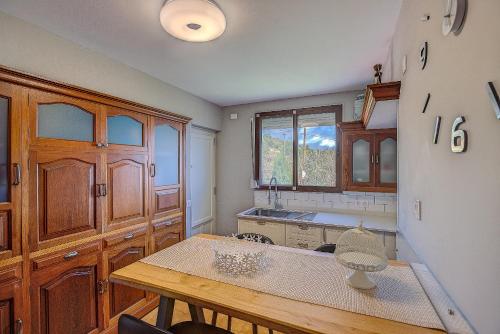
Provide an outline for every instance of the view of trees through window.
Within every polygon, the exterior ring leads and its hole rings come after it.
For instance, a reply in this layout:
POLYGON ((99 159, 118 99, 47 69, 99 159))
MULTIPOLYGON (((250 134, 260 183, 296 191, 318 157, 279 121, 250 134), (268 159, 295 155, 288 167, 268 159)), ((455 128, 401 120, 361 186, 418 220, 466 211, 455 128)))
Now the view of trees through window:
POLYGON ((292 186, 294 165, 293 152, 294 140, 294 117, 297 117, 297 162, 297 186, 333 187, 337 186, 336 164, 337 148, 336 123, 336 112, 323 112, 321 113, 311 113, 274 117, 261 116, 260 137, 260 178, 261 184, 268 185, 272 176, 277 178, 278 184, 292 186))

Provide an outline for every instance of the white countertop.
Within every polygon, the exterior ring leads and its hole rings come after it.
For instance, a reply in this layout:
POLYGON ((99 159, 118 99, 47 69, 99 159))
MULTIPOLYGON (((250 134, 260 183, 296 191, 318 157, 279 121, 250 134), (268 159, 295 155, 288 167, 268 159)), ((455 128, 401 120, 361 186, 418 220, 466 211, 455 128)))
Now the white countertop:
POLYGON ((248 213, 258 208, 251 208, 238 214, 237 217, 243 219, 272 221, 277 222, 327 226, 352 228, 357 227, 362 219, 363 221, 363 226, 369 230, 388 232, 396 232, 397 218, 392 215, 385 215, 373 213, 361 212, 326 212, 306 210, 300 210, 306 212, 313 212, 317 214, 312 221, 306 220, 258 216, 248 215, 248 213))

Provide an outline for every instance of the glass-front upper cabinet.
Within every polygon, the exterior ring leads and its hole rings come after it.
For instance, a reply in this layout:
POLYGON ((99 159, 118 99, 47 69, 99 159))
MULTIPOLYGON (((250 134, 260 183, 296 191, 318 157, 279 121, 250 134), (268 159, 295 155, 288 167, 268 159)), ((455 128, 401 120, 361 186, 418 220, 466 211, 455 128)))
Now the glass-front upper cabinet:
POLYGON ((21 88, 16 86, 0 82, 0 260, 21 254, 20 246, 21 234, 20 236, 21 192, 21 187, 23 176, 23 171, 21 157, 21 142, 20 138, 21 130, 21 88))
POLYGON ((378 184, 382 186, 395 186, 397 179, 397 143, 395 134, 386 134, 382 135, 377 135, 377 143, 378 151, 376 155, 376 169, 378 184))
POLYGON ((30 90, 30 97, 29 101, 30 109, 30 133, 32 143, 42 143, 45 145, 57 144, 58 146, 63 145, 70 147, 77 147, 81 146, 86 147, 104 145, 101 134, 100 110, 98 106, 94 103, 62 95, 34 90, 30 90))
POLYGON ((136 149, 142 151, 148 146, 147 139, 147 116, 137 113, 130 112, 119 108, 112 107, 108 107, 106 114, 106 145, 120 145, 120 149, 126 148, 127 149, 136 149))
POLYGON ((182 175, 183 162, 181 158, 183 149, 182 140, 183 126, 180 124, 159 118, 153 118, 153 126, 152 130, 153 134, 153 162, 150 167, 150 172, 153 182, 153 211, 156 215, 168 212, 177 211, 182 207, 182 195, 180 186, 182 175))
POLYGON ((351 158, 351 178, 350 183, 354 185, 371 185, 373 182, 373 173, 372 166, 374 158, 372 144, 372 135, 362 135, 354 135, 349 138, 349 145, 351 152, 350 156, 351 158))

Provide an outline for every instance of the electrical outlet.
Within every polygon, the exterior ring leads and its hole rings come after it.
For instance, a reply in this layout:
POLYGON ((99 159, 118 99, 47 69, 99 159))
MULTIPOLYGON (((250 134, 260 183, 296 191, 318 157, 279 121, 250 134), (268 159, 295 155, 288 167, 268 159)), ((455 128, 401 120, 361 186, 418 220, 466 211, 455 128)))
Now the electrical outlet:
POLYGON ((359 208, 364 208, 366 209, 369 205, 369 201, 366 199, 359 199, 357 200, 356 201, 356 206, 359 208))
POLYGON ((419 221, 421 221, 421 201, 419 200, 415 200, 414 207, 414 212, 415 218, 419 221))

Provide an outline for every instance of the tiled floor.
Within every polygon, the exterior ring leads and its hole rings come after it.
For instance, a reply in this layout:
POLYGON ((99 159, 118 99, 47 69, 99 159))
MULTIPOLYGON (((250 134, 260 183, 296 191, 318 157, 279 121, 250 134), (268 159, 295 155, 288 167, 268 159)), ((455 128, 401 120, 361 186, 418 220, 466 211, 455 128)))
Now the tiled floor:
MULTIPOLYGON (((191 320, 189 313, 188 308, 186 303, 178 301, 176 301, 173 318, 173 324, 183 321, 191 320)), ((252 334, 252 326, 250 323, 237 319, 232 318, 232 324, 231 331, 235 334, 252 334)), ((156 321, 157 312, 157 308, 144 317, 143 320, 154 325, 156 321)), ((227 316, 219 314, 217 321, 217 326, 223 328, 227 328, 227 316)), ((212 318, 212 311, 208 310, 204 310, 206 322, 210 322, 212 318)), ((267 328, 259 327, 257 332, 260 334, 267 334, 269 333, 267 328)), ((278 332, 274 331, 275 334, 281 334, 278 332)))

